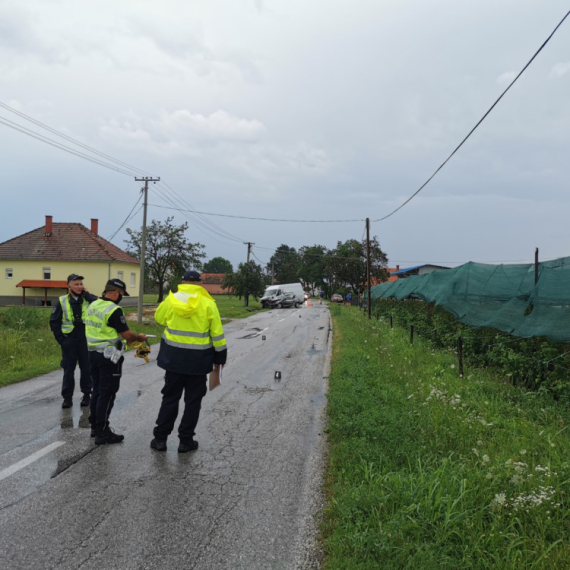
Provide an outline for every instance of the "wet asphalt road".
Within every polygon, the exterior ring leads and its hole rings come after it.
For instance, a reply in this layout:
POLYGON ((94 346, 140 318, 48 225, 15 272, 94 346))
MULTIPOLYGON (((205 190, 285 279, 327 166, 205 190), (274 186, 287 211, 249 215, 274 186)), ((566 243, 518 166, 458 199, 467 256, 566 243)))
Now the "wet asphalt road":
POLYGON ((126 434, 123 444, 96 447, 90 437, 87 409, 80 408, 77 392, 72 410, 61 410, 61 371, 0 389, 0 568, 8 569, 287 569, 316 567, 314 541, 317 532, 315 516, 321 504, 320 489, 324 448, 324 411, 331 331, 328 308, 317 306, 275 310, 224 325, 230 355, 221 386, 205 396, 196 437, 201 446, 197 452, 178 455, 176 430, 165 454, 150 450, 149 445, 160 402, 163 372, 155 363, 158 346, 154 348, 148 365, 128 352, 111 424, 117 432, 126 434), (275 379, 275 371, 281 371, 281 380, 275 379))

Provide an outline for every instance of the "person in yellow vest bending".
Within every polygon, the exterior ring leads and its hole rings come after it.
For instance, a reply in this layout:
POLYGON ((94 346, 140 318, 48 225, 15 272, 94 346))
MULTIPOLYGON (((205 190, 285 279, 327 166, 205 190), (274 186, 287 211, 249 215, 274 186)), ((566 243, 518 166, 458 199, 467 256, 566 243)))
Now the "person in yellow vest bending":
POLYGON ((200 286, 201 276, 195 271, 190 270, 185 272, 177 293, 170 292, 168 296, 158 307, 155 314, 156 323, 165 327, 157 360, 157 365, 165 370, 165 384, 162 390, 163 399, 154 430, 154 438, 151 442, 151 448, 160 451, 167 451, 167 439, 173 430, 178 411, 179 401, 184 391, 185 408, 179 427, 179 453, 184 453, 198 449, 198 442, 193 439, 201 407, 201 402, 207 391, 206 382, 207 376, 215 366, 224 366, 227 358, 227 348, 219 312, 215 302, 208 292, 200 286))
POLYGON ((119 279, 112 279, 107 282, 101 298, 90 305, 86 315, 86 334, 93 384, 93 390, 90 407, 91 436, 95 438, 96 445, 118 443, 124 441, 124 436, 113 432, 109 424, 109 419, 120 384, 125 343, 148 340, 144 333, 137 334, 129 329, 122 310, 118 305, 124 296, 129 296, 124 282, 119 279))
POLYGON ((70 274, 67 279, 69 293, 60 297, 50 316, 50 327, 56 340, 60 344, 62 353, 61 367, 63 368, 63 378, 61 394, 63 398, 62 408, 68 408, 72 407, 75 384, 75 369, 79 362, 80 374, 80 388, 83 395, 80 404, 83 407, 89 406, 92 386, 90 371, 90 366, 85 333, 85 316, 89 304, 98 298, 87 292, 83 285, 84 277, 76 274, 70 274))

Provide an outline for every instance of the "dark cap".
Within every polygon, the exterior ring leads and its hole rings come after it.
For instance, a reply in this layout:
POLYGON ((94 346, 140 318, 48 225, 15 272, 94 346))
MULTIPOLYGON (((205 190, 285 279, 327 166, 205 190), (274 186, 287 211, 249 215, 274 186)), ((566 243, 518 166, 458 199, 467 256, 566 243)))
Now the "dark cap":
POLYGON ((85 277, 76 274, 72 274, 68 276, 67 280, 67 284, 68 284, 72 281, 79 280, 83 280, 84 278, 85 277))
POLYGON ((192 282, 193 281, 197 282, 201 281, 201 277, 199 273, 197 271, 189 270, 184 273, 184 274, 182 278, 182 281, 192 282))
POLYGON ((117 278, 108 280, 105 287, 105 291, 112 291, 116 290, 121 291, 124 296, 130 296, 126 289, 126 284, 121 280, 117 278))

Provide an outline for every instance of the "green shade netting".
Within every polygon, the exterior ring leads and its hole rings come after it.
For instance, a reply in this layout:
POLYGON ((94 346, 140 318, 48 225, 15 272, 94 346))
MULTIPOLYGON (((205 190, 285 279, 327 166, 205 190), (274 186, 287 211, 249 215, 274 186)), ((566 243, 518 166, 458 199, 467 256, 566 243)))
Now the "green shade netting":
POLYGON ((438 270, 426 275, 411 277, 371 287, 372 300, 383 298, 406 299, 419 299, 434 303, 453 314, 461 322, 474 327, 491 327, 519 337, 544 336, 555 342, 570 342, 570 257, 539 263, 539 277, 535 286, 535 264, 493 265, 471 262, 449 270, 438 270))

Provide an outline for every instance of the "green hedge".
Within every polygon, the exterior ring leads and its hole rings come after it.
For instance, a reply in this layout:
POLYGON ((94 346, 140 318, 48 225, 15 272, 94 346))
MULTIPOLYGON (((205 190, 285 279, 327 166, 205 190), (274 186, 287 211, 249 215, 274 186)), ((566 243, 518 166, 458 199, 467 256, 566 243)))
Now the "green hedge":
POLYGON ((441 348, 457 351, 459 337, 463 337, 463 354, 465 367, 492 367, 500 370, 511 383, 528 389, 549 392, 557 398, 570 398, 570 354, 566 355, 570 348, 567 344, 551 342, 542 337, 523 339, 489 328, 474 329, 457 321, 454 316, 432 303, 411 299, 399 301, 391 299, 382 299, 374 302, 373 313, 378 318, 388 319, 392 316, 394 325, 409 328, 414 325, 414 334, 418 334, 428 339, 435 348, 441 348))

